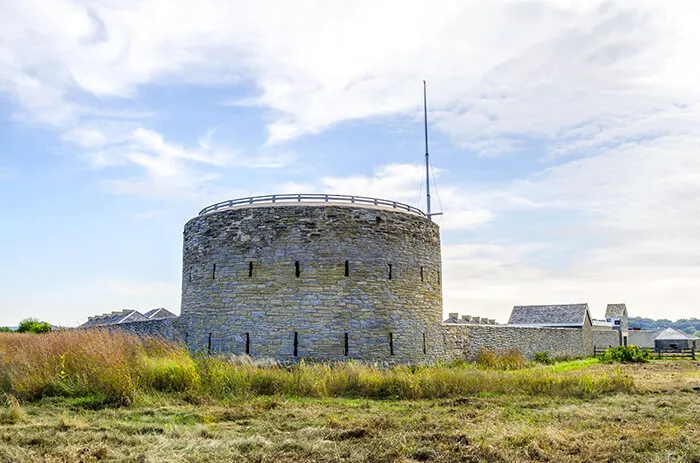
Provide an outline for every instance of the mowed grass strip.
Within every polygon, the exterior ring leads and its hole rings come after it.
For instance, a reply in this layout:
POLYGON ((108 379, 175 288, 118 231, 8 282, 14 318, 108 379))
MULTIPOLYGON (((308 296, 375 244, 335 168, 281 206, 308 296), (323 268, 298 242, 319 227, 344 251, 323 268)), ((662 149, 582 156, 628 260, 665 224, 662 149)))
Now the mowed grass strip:
POLYGON ((664 393, 606 395, 594 399, 503 394, 415 400, 388 400, 265 396, 235 399, 227 403, 194 404, 168 396, 152 396, 150 405, 134 404, 128 407, 84 409, 71 398, 48 398, 22 405, 23 420, 11 425, 0 426, 0 461, 44 461, 67 462, 116 461, 128 462, 233 461, 270 462, 454 462, 640 462, 700 462, 700 405, 695 392, 676 390, 664 393))
POLYGON ((270 361, 261 365, 244 358, 205 356, 193 356, 183 346, 156 339, 142 339, 122 332, 103 330, 68 330, 39 335, 27 334, 0 334, 0 392, 27 402, 48 397, 84 398, 97 404, 129 405, 142 396, 169 394, 195 402, 206 400, 228 400, 240 397, 271 396, 304 397, 355 397, 381 399, 420 399, 453 397, 477 394, 518 394, 588 398, 619 392, 633 392, 633 378, 612 367, 591 375, 582 369, 524 368, 528 364, 511 352, 500 357, 489 355, 488 368, 478 368, 471 365, 398 366, 388 368, 362 363, 302 363, 285 366, 270 361))

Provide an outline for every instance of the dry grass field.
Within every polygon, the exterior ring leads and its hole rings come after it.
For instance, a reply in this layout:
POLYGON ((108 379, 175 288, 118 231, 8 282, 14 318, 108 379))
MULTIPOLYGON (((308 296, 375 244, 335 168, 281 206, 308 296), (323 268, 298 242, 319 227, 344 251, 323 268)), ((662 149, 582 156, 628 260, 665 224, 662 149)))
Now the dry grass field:
POLYGON ((458 365, 384 370, 362 366, 304 365, 292 368, 252 365, 208 358, 191 358, 175 346, 141 346, 131 338, 100 333, 99 344, 113 343, 102 352, 83 348, 87 338, 70 339, 84 334, 55 334, 40 337, 0 337, 0 395, 6 403, 0 410, 0 462, 48 461, 63 462, 114 461, 134 462, 221 461, 282 462, 411 462, 415 461, 520 462, 700 462, 700 362, 658 360, 642 365, 604 365, 591 359, 546 366, 524 365, 516 370, 497 370, 471 365, 458 365), (126 351, 114 351, 107 367, 85 364, 119 346, 126 351), (107 395, 99 392, 111 379, 118 382, 107 395), (191 375, 184 378, 178 363, 191 375), (22 355, 20 346, 34 351, 22 355))

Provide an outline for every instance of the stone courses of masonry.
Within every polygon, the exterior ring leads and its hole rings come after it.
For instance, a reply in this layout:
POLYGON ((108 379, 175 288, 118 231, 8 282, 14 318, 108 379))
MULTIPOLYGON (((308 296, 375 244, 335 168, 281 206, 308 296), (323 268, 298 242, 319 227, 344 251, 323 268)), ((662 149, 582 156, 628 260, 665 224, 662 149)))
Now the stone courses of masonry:
POLYGON ((620 345, 621 336, 619 331, 609 328, 607 329, 593 329, 591 332, 591 342, 594 347, 599 349, 603 348, 616 347, 620 345))
POLYGON ((586 341, 584 334, 585 329, 573 328, 553 328, 498 325, 460 324, 444 324, 446 357, 452 360, 459 360, 474 361, 478 359, 479 354, 482 349, 500 352, 517 348, 527 359, 532 359, 537 352, 547 352, 551 358, 565 356, 571 357, 592 355, 591 347, 586 341))
POLYGON ((432 361, 442 357, 443 347, 440 324, 442 313, 440 237, 438 226, 423 216, 390 209, 326 205, 286 205, 278 206, 232 209, 196 217, 186 224, 184 234, 181 330, 187 335, 189 347, 194 350, 244 354, 247 338, 251 356, 294 359, 295 332, 297 356, 334 360, 349 358, 394 362, 432 361), (345 333, 348 333, 348 357, 345 356, 345 333), (348 261, 348 277, 344 272, 348 261))

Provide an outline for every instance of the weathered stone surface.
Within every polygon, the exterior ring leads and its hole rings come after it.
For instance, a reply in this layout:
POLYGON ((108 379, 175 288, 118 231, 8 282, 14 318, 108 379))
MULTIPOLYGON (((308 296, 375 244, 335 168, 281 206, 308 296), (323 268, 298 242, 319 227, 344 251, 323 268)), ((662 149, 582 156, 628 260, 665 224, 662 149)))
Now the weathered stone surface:
POLYGON ((166 318, 162 319, 157 319, 123 323, 115 325, 110 325, 97 328, 104 328, 124 331, 136 334, 142 336, 149 336, 160 337, 167 340, 182 342, 184 341, 183 333, 180 328, 178 318, 166 318))
POLYGON ((443 356, 440 240, 438 225, 419 215, 380 208, 328 205, 285 205, 234 209, 196 217, 186 224, 184 234, 183 283, 181 323, 189 348, 245 354, 247 345, 252 356, 294 359, 295 332, 297 357, 332 359, 356 358, 394 362, 418 362, 435 360, 443 356), (345 356, 345 333, 349 342, 345 356))
POLYGON ((547 352, 551 357, 562 356, 583 356, 592 354, 584 336, 584 330, 575 328, 551 328, 498 325, 458 324, 444 324, 446 357, 452 360, 461 359, 471 361, 476 360, 481 349, 489 349, 497 352, 512 349, 519 349, 526 358, 533 359, 535 352, 547 352))
POLYGON ((615 347, 619 346, 621 341, 620 332, 612 329, 600 330, 593 329, 591 332, 591 342, 594 348, 602 348, 615 347))

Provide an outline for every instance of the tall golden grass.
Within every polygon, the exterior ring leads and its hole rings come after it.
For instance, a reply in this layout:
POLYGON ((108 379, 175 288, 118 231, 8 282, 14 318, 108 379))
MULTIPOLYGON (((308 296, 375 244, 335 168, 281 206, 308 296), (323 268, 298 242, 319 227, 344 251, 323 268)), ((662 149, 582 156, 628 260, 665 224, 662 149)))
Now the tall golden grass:
POLYGON ((182 346, 155 339, 143 339, 121 332, 101 330, 70 330, 39 335, 29 334, 0 334, 0 392, 27 401, 47 396, 90 397, 103 403, 130 404, 140 394, 177 394, 189 400, 218 399, 259 395, 278 395, 324 397, 355 397, 412 399, 446 397, 480 393, 502 393, 589 397, 612 392, 633 390, 632 380, 616 370, 594 376, 578 371, 555 372, 539 368, 521 368, 521 358, 514 353, 489 360, 496 363, 476 368, 465 366, 396 366, 388 368, 360 363, 302 363, 291 366, 279 365, 273 362, 263 365, 256 364, 246 358, 201 356, 193 356, 182 346))
POLYGON ((486 368, 502 370, 515 370, 525 368, 528 366, 528 362, 519 349, 509 349, 499 353, 492 350, 482 348, 479 353, 477 363, 481 366, 486 368))

